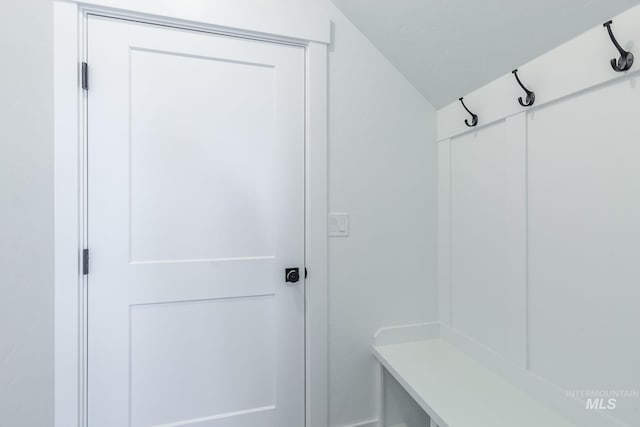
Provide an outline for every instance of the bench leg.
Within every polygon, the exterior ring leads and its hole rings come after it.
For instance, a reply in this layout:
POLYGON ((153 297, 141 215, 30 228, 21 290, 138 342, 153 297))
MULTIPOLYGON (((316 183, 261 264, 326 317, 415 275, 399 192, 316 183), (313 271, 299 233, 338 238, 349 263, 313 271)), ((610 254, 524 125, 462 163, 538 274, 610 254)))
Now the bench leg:
POLYGON ((379 363, 378 376, 378 427, 384 427, 384 368, 382 364, 383 363, 379 363))

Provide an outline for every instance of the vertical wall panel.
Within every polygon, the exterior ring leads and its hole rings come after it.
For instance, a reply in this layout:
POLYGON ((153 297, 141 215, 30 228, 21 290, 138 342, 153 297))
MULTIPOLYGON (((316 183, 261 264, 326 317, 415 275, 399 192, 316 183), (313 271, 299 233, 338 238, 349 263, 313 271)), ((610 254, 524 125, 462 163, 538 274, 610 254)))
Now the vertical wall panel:
POLYGON ((508 232, 507 222, 508 188, 507 181, 508 171, 507 162, 509 157, 505 122, 503 121, 474 132, 466 134, 451 140, 451 248, 452 326, 503 355, 507 353, 509 311, 508 306, 508 275, 505 268, 507 262, 508 232))
POLYGON ((438 143, 438 306, 439 320, 446 324, 451 325, 451 251, 450 239, 451 225, 451 140, 446 140, 438 143))
POLYGON ((527 257, 527 195, 526 191, 527 181, 527 142, 526 113, 521 113, 506 119, 507 151, 507 240, 507 262, 505 266, 507 277, 507 302, 508 306, 507 343, 507 356, 510 361, 523 368, 527 367, 527 257))
MULTIPOLYGON (((529 171, 529 293, 530 367, 536 373, 569 390, 638 390, 640 386, 640 328, 640 161, 640 90, 636 78, 632 77, 570 98, 543 108, 529 115, 528 167, 529 171)), ((640 417, 640 398, 618 399, 616 408, 611 414, 636 426, 640 417)))

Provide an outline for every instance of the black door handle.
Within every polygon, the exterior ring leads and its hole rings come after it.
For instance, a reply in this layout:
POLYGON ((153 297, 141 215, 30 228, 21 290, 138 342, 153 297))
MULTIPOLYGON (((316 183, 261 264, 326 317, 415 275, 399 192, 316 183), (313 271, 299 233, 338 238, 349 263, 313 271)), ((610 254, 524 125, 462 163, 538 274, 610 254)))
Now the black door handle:
POLYGON ((288 283, 295 283, 299 281, 300 277, 298 268, 289 268, 285 269, 285 281, 288 283))

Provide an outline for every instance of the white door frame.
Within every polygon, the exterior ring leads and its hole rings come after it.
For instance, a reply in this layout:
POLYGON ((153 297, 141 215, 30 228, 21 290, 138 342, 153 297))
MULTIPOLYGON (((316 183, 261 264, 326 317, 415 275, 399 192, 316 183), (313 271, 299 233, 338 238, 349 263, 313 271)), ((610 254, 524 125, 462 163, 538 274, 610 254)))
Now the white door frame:
POLYGON ((326 427, 328 423, 327 360, 327 44, 317 42, 267 36, 245 31, 232 31, 209 25, 197 25, 177 19, 160 18, 135 12, 124 12, 100 7, 80 5, 74 2, 54 1, 54 38, 55 184, 55 427, 85 427, 87 419, 86 402, 86 276, 81 275, 81 254, 86 245, 85 198, 86 94, 80 85, 80 65, 87 56, 86 45, 86 18, 88 14, 96 14, 194 30, 301 46, 305 48, 305 192, 305 264, 310 273, 306 281, 306 343, 306 427, 326 427))

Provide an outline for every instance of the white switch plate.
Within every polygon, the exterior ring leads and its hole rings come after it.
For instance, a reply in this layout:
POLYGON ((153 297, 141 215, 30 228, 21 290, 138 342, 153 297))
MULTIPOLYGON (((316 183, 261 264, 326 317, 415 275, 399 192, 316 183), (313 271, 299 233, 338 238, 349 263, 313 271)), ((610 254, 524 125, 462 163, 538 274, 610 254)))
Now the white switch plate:
POLYGON ((349 235, 349 214, 345 213, 330 213, 328 223, 329 230, 328 235, 334 237, 345 237, 349 235))

